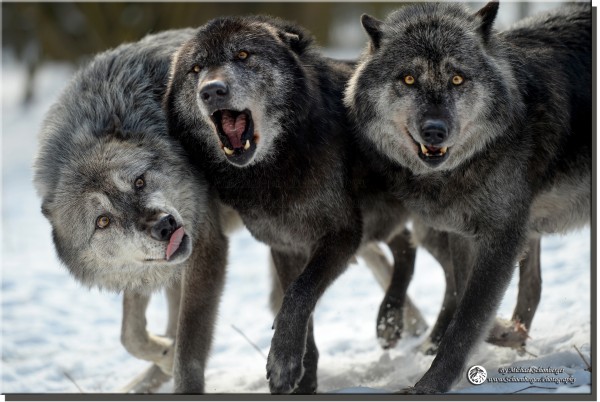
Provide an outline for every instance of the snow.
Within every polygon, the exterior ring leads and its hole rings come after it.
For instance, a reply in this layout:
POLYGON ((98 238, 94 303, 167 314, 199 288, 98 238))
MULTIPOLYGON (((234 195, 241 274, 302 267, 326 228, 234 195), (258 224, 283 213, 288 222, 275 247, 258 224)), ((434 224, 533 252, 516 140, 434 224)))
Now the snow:
MULTIPOLYGON (((132 358, 120 344, 121 296, 87 289, 77 284, 59 263, 52 244, 49 225, 40 212, 40 203, 31 184, 31 166, 36 147, 36 137, 43 115, 74 72, 64 65, 45 65, 36 77, 35 102, 25 107, 21 102, 25 69, 4 53, 2 79, 2 380, 1 393, 78 393, 80 388, 87 392, 114 392, 147 367, 148 363, 132 358)), ((543 294, 526 349, 530 354, 520 355, 515 351, 482 343, 469 360, 468 366, 479 364, 486 368, 489 376, 500 376, 498 368, 512 366, 562 368, 576 379, 573 385, 515 383, 471 385, 464 376, 453 392, 484 393, 526 392, 591 393, 591 376, 574 346, 590 361, 591 341, 590 229, 586 229, 567 235, 544 238, 542 245, 543 294)), ((375 336, 375 320, 383 292, 364 263, 359 260, 323 296, 315 312, 315 334, 320 353, 319 392, 360 394, 392 392, 414 384, 427 369, 433 358, 415 350, 425 338, 404 338, 392 351, 382 351, 375 336)), ((221 304, 211 357, 206 371, 206 392, 266 393, 265 365, 271 339, 273 318, 268 307, 270 283, 266 246, 256 243, 244 229, 231 237, 227 283, 221 304), (234 328, 238 328, 263 351, 259 353, 234 328)), ((432 326, 435 320, 443 297, 444 280, 441 268, 425 251, 418 251, 416 272, 408 292, 432 326)), ((150 330, 161 334, 166 324, 166 302, 163 294, 156 294, 147 312, 150 330)), ((498 315, 509 319, 516 300, 516 283, 513 279, 498 315)), ((173 392, 170 381, 161 387, 160 392, 173 392)))

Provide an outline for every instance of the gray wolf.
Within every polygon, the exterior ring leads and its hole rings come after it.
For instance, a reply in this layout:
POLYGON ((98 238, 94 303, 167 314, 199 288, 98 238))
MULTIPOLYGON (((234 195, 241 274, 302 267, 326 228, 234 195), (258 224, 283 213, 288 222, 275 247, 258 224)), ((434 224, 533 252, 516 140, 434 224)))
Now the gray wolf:
POLYGON ((562 233, 589 223, 591 203, 592 74, 591 39, 591 12, 589 4, 571 5, 518 23, 512 29, 498 33, 492 28, 499 4, 492 2, 473 14, 459 4, 421 4, 400 9, 381 21, 366 15, 362 17, 362 24, 371 40, 347 88, 345 101, 366 145, 377 150, 382 174, 395 183, 394 192, 410 212, 434 229, 447 232, 458 295, 456 311, 448 324, 431 367, 409 392, 419 393, 446 392, 462 374, 466 360, 476 344, 485 336, 519 257, 529 241, 548 233, 562 233))
POLYGON ((38 153, 34 166, 34 181, 42 202, 42 211, 52 225, 52 236, 58 256, 72 275, 84 285, 124 293, 122 341, 126 349, 135 356, 153 362, 154 366, 130 389, 141 390, 165 379, 166 374, 179 370, 179 361, 193 358, 201 363, 193 373, 203 384, 203 366, 210 346, 213 325, 224 279, 227 243, 222 231, 222 212, 208 183, 188 162, 182 148, 167 135, 167 123, 161 104, 166 86, 171 55, 180 44, 191 37, 191 29, 151 35, 136 43, 126 44, 97 56, 86 66, 80 69, 48 113, 40 132, 38 153), (152 291, 167 288, 170 316, 166 337, 150 334, 146 331, 145 310, 152 291), (180 312, 202 318, 201 322, 177 320, 180 312))
MULTIPOLYGON (((311 34, 297 25, 274 18, 255 16, 241 18, 229 17, 212 20, 199 29, 193 39, 184 44, 174 57, 171 78, 165 101, 170 133, 181 142, 195 164, 199 166, 218 193, 220 200, 238 211, 244 223, 255 238, 271 247, 271 253, 284 296, 274 323, 274 331, 267 366, 270 390, 274 393, 315 393, 317 386, 317 368, 318 354, 313 335, 312 312, 320 296, 344 270, 359 248, 376 240, 391 241, 396 239, 403 248, 411 245, 402 233, 407 214, 401 202, 391 195, 387 184, 370 173, 370 157, 355 152, 353 132, 342 101, 344 87, 353 70, 352 63, 331 60, 321 55, 311 34)), ((176 392, 195 392, 192 379, 176 381, 176 392)), ((408 266, 407 275, 411 276, 413 266, 408 266)))

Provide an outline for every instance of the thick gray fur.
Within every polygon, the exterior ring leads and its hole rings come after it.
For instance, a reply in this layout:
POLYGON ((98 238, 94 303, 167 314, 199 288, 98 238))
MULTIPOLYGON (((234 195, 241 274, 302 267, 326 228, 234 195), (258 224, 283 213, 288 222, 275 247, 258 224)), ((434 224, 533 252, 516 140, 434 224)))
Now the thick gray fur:
POLYGON ((403 8, 393 13, 383 22, 364 15, 363 24, 371 40, 347 89, 345 101, 363 135, 364 146, 378 151, 382 175, 395 182, 394 193, 424 224, 447 233, 459 299, 457 309, 446 330, 431 367, 409 392, 436 393, 448 391, 463 372, 468 356, 479 341, 485 336, 519 258, 529 242, 547 233, 562 233, 589 224, 591 204, 591 115, 592 95, 591 10, 589 4, 570 5, 521 22, 507 32, 497 33, 492 27, 499 4, 490 3, 474 14, 459 4, 420 4, 403 8), (436 127, 445 126, 434 145, 430 130, 426 130, 428 120, 436 120, 436 127), (423 154, 420 143, 433 148, 432 153, 443 156, 436 159, 423 154), (455 74, 464 78, 452 84, 455 74), (439 150, 448 146, 446 154, 439 150))
POLYGON ((42 211, 52 225, 52 235, 58 256, 72 275, 85 286, 124 292, 122 342, 131 354, 156 364, 127 388, 133 391, 150 391, 171 375, 173 363, 175 373, 187 370, 203 385, 203 370, 210 346, 217 307, 224 281, 227 243, 222 233, 222 211, 203 176, 189 164, 182 148, 167 135, 167 124, 161 105, 166 86, 171 55, 181 43, 191 37, 193 30, 178 30, 148 36, 137 43, 126 44, 97 56, 87 65, 80 69, 48 113, 41 129, 38 154, 34 166, 34 181, 42 202, 42 211), (146 332, 145 310, 152 292, 167 287, 170 312, 166 338, 146 332), (172 225, 183 226, 186 234, 177 252, 167 261, 165 257, 168 240, 152 237, 152 230, 168 214, 173 218, 172 225), (110 218, 108 227, 99 228, 96 224, 99 215, 110 218), (179 321, 180 299, 182 316, 196 318, 179 321), (134 185, 141 178, 144 185, 134 185), (172 345, 177 333, 177 347, 172 345))

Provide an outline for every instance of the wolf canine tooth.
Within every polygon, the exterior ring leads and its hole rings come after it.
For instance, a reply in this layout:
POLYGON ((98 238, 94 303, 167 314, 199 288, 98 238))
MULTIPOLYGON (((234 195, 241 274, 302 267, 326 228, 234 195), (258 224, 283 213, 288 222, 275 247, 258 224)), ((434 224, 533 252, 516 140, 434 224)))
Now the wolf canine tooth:
POLYGON ((421 150, 423 154, 428 154, 428 151, 426 147, 422 144, 420 144, 421 150))
POLYGON ((244 150, 248 150, 250 147, 250 141, 248 140, 247 139, 244 145, 244 150))
POLYGON ((442 147, 440 150, 440 154, 443 155, 447 152, 448 147, 442 147))
POLYGON ((229 148, 225 146, 224 145, 223 149, 226 154, 230 156, 233 155, 234 151, 234 150, 229 148))

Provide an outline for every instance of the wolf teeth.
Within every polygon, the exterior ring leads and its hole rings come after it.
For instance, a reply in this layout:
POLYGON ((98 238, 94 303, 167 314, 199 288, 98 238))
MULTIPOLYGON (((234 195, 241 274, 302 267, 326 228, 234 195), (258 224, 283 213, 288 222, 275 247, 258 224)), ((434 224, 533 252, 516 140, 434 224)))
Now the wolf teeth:
POLYGON ((224 145, 223 149, 225 153, 229 156, 233 155, 234 154, 234 150, 229 148, 225 146, 224 145))
MULTIPOLYGON (((421 149, 422 153, 427 156, 432 155, 430 151, 427 148, 427 147, 422 144, 419 144, 421 149)), ((449 147, 443 147, 438 150, 436 155, 443 155, 447 152, 448 148, 449 147)))
POLYGON ((244 150, 248 150, 250 147, 250 141, 248 140, 247 139, 244 145, 244 150))

